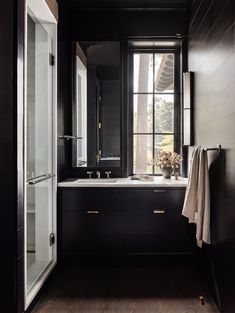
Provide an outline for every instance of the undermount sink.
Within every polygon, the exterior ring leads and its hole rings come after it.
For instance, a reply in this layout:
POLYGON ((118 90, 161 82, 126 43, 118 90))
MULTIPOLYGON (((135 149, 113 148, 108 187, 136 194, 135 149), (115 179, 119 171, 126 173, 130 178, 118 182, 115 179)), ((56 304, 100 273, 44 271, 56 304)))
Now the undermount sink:
POLYGON ((92 179, 86 178, 88 179, 80 179, 76 180, 76 183, 80 183, 85 184, 83 183, 91 184, 95 183, 93 184, 109 183, 116 183, 117 181, 116 179, 108 178, 99 178, 101 179, 97 178, 98 179, 94 178, 92 179))

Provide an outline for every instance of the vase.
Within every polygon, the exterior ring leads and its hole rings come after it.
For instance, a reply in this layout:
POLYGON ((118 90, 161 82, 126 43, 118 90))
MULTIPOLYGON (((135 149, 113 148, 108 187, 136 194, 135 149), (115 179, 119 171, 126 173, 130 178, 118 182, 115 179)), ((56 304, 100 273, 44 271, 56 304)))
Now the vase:
POLYGON ((165 178, 171 178, 173 171, 173 167, 171 166, 167 167, 163 166, 165 167, 161 167, 162 176, 165 178))

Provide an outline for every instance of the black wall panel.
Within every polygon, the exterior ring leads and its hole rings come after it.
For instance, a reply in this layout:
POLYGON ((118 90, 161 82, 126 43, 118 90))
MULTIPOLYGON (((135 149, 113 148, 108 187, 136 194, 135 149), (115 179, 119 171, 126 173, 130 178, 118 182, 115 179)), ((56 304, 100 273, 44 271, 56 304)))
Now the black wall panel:
POLYGON ((218 0, 213 1, 199 0, 192 3, 189 31, 189 70, 195 71, 195 143, 208 146, 222 145, 223 151, 217 160, 212 164, 211 174, 213 238, 214 244, 203 251, 204 261, 211 268, 212 278, 217 284, 217 295, 220 302, 222 312, 227 313, 235 312, 235 272, 234 268, 235 260, 235 149, 235 52, 235 25, 235 4, 233 0, 222 1, 218 0))
POLYGON ((0 230, 1 264, 0 270, 1 282, 1 311, 5 313, 23 312, 23 253, 22 249, 23 245, 23 138, 23 56, 24 34, 23 24, 24 18, 24 1, 21 0, 17 1, 10 0, 0 2, 0 105, 0 192, 1 206, 0 215, 1 225, 0 230))

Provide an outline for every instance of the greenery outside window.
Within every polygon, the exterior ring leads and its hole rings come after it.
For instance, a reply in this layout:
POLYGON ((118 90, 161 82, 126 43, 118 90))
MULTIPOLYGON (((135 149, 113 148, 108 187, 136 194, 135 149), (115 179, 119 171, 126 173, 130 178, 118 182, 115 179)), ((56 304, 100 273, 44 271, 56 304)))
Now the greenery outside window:
POLYGON ((159 167, 152 165, 152 160, 161 150, 174 152, 179 150, 178 138, 179 136, 179 125, 178 120, 179 98, 178 94, 179 90, 179 70, 177 73, 179 58, 175 50, 151 50, 133 50, 132 56, 133 80, 131 93, 132 113, 132 133, 133 151, 132 156, 133 174, 149 174, 153 175, 160 174, 159 167))

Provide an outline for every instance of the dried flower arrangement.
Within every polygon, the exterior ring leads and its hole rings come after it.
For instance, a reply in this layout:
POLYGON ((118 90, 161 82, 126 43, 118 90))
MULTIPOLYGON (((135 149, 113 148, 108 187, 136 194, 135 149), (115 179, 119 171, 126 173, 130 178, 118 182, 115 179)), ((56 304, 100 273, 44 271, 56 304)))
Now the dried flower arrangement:
POLYGON ((177 165, 179 166, 181 162, 183 159, 180 154, 179 154, 175 152, 174 153, 167 151, 160 151, 159 153, 153 161, 153 164, 159 166, 160 168, 165 167, 171 167, 177 165))

